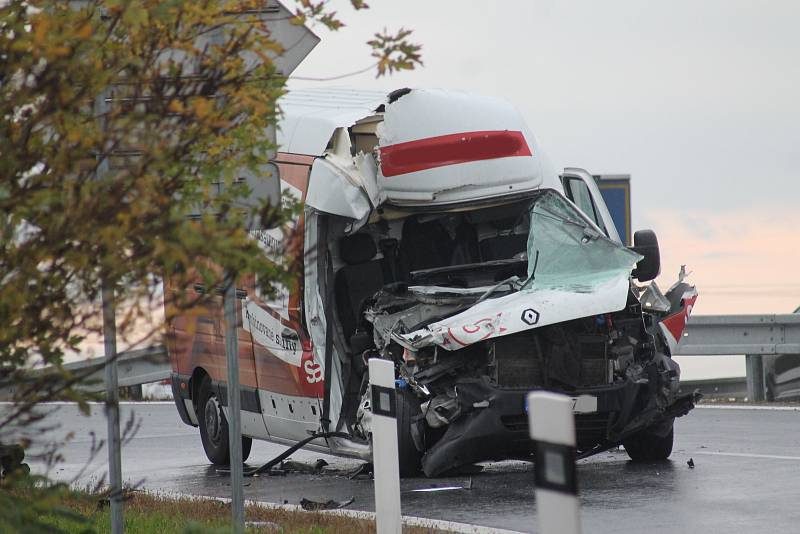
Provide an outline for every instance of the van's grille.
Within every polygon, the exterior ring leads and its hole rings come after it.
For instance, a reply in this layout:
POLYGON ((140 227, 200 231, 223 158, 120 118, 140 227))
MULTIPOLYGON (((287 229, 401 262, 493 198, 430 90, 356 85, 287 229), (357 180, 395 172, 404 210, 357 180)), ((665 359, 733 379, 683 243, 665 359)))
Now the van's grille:
POLYGON ((580 387, 604 385, 609 383, 609 367, 606 342, 605 337, 600 335, 578 335, 557 346, 557 350, 550 342, 537 343, 536 333, 524 332, 518 334, 500 337, 489 342, 489 349, 493 356, 493 361, 496 368, 496 381, 499 388, 529 388, 547 386, 565 386, 580 387), (542 350, 548 351, 548 357, 543 357, 542 350))
POLYGON ((543 378, 543 368, 541 358, 533 335, 511 335, 498 338, 492 342, 497 370, 497 385, 502 388, 522 388, 540 386, 544 383, 543 378))

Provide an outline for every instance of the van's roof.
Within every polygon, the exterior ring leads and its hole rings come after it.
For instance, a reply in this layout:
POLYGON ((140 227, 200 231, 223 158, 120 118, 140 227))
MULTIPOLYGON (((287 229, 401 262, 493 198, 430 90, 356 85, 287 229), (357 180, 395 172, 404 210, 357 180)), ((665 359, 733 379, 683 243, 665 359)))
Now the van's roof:
MULTIPOLYGON (((341 88, 321 88, 289 92, 279 103, 283 112, 278 143, 282 152, 326 157, 327 164, 342 168, 325 170, 326 189, 320 198, 329 198, 334 183, 329 174, 357 174, 348 180, 365 187, 373 207, 382 204, 432 206, 495 199, 545 187, 559 188, 558 177, 518 110, 504 99, 441 89, 405 89, 389 93, 341 88), (375 147, 369 154, 361 152, 352 157, 353 146, 348 136, 335 136, 337 129, 345 129, 376 115, 380 115, 374 123, 375 147)), ((332 209, 327 202, 317 207, 323 211, 332 209)), ((321 174, 323 163, 314 163, 321 174)))

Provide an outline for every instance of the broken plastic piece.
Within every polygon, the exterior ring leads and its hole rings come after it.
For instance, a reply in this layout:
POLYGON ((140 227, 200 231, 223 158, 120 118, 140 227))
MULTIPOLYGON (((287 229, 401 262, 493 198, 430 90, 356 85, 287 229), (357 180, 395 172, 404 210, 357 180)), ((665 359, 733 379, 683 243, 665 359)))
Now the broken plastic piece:
POLYGON ((294 472, 301 473, 318 474, 329 464, 325 460, 319 459, 312 464, 304 462, 287 459, 280 464, 280 470, 289 473, 294 472))
POLYGON ((326 501, 315 501, 304 498, 301 498, 300 505, 304 510, 309 511, 331 510, 344 508, 354 502, 354 496, 345 501, 337 501, 330 499, 326 501))

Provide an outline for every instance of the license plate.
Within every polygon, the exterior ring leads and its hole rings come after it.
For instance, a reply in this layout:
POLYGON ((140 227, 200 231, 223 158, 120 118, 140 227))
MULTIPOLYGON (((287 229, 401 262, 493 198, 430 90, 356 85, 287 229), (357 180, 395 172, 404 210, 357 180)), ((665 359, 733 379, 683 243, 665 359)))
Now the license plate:
POLYGON ((577 414, 596 413, 598 408, 597 398, 591 395, 581 395, 576 397, 572 397, 572 405, 573 413, 577 414))
MULTIPOLYGON (((581 395, 576 397, 571 397, 573 413, 578 414, 594 413, 598 411, 598 402, 596 397, 591 395, 581 395)), ((529 409, 527 402, 527 396, 525 399, 525 412, 528 413, 529 409)))

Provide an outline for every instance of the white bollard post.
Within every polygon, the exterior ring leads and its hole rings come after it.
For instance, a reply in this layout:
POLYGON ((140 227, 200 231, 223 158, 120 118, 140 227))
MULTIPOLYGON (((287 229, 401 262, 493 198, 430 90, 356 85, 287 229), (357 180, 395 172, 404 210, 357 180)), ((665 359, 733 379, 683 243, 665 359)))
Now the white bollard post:
POLYGON ((398 445, 396 415, 397 401, 395 387, 394 365, 391 361, 373 358, 369 362, 369 371, 371 394, 372 420, 372 449, 374 476, 376 523, 377 534, 400 534, 402 526, 401 520, 398 445))
POLYGON ((577 479, 575 461, 575 427, 573 409, 573 399, 565 395, 542 391, 528 393, 527 404, 530 434, 535 443, 535 462, 536 486, 535 495, 537 506, 539 534, 581 534, 581 528, 579 502, 577 496, 577 479))

